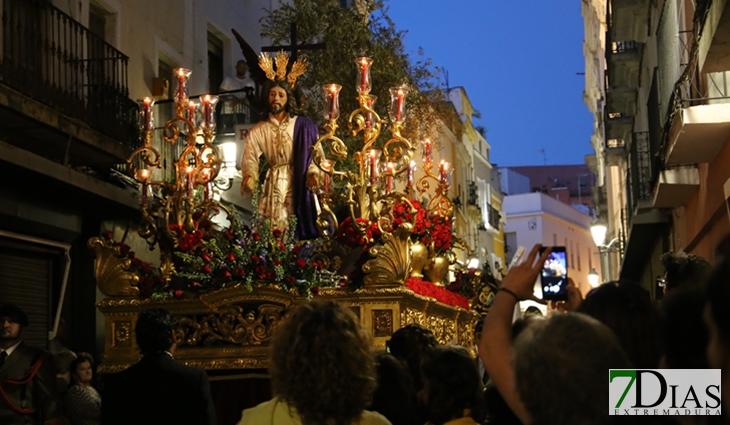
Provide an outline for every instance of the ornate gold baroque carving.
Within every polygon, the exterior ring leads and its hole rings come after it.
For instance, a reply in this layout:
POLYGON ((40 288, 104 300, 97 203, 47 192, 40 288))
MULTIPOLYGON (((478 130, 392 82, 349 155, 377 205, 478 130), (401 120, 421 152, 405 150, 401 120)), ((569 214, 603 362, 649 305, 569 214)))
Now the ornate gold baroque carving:
POLYGON ((132 345, 132 341, 131 337, 132 333, 132 325, 131 321, 116 321, 112 323, 113 340, 112 347, 129 347, 132 345))
POLYGON ((376 310, 372 310, 372 332, 374 337, 388 337, 392 335, 393 331, 393 311, 389 309, 383 310, 380 309, 376 310))
POLYGON ((376 245, 370 249, 370 255, 376 258, 367 261, 363 266, 363 270, 366 275, 363 282, 367 285, 404 284, 410 273, 411 268, 410 261, 410 237, 413 227, 409 222, 401 225, 392 233, 384 232, 382 238, 384 242, 382 245, 376 245))
POLYGON ((425 314, 424 312, 418 311, 408 308, 407 308, 402 311, 401 318, 402 327, 408 324, 415 323, 424 326, 426 325, 425 314))
POLYGON ((177 336, 181 346, 210 346, 218 344, 226 345, 230 344, 244 346, 257 346, 269 341, 274 331, 280 322, 284 311, 284 307, 270 304, 264 304, 257 307, 256 311, 239 306, 233 305, 222 308, 216 313, 200 315, 176 316, 178 323, 177 336))
POLYGON ((429 316, 427 326, 432 331, 439 344, 443 345, 452 341, 456 335, 456 328, 455 321, 451 319, 435 316, 429 316))
POLYGON ((94 237, 88 240, 88 246, 93 249, 96 255, 96 263, 95 274, 98 288, 104 295, 112 297, 119 297, 138 296, 139 292, 138 286, 139 278, 135 273, 129 271, 129 267, 131 262, 130 258, 122 257, 118 247, 116 247, 98 237, 94 237))

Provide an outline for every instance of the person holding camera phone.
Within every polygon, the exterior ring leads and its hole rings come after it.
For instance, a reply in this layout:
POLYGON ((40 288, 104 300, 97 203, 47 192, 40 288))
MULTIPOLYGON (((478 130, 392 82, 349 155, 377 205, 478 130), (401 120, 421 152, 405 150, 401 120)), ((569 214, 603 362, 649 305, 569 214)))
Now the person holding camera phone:
POLYGON ((556 314, 545 320, 535 321, 526 327, 513 343, 511 336, 512 318, 514 307, 517 302, 530 299, 542 303, 546 302, 533 296, 533 286, 552 250, 546 249, 538 258, 539 244, 532 249, 525 262, 515 266, 509 271, 496 295, 489 314, 485 320, 482 336, 479 346, 479 354, 493 382, 508 405, 523 424, 566 423, 585 423, 598 424, 611 422, 611 418, 604 413, 608 400, 608 389, 602 378, 608 368, 628 368, 630 364, 616 337, 610 329, 593 318, 577 313, 556 314))

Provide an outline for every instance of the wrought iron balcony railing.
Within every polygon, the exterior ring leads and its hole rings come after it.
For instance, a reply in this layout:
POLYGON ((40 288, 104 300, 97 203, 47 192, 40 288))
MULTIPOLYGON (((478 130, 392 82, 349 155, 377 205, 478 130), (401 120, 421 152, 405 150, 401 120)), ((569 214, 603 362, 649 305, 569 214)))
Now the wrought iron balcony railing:
POLYGON ((628 208, 630 213, 634 214, 639 202, 651 200, 653 196, 654 185, 658 175, 658 164, 653 164, 652 156, 648 132, 640 132, 634 134, 631 146, 631 155, 629 167, 627 171, 627 180, 630 186, 628 208))
POLYGON ((68 116, 79 119, 100 132, 132 147, 136 147, 138 143, 135 120, 136 104, 128 98, 127 74, 128 58, 71 17, 44 0, 3 0, 2 4, 2 50, 0 54, 0 79, 2 83, 68 116))

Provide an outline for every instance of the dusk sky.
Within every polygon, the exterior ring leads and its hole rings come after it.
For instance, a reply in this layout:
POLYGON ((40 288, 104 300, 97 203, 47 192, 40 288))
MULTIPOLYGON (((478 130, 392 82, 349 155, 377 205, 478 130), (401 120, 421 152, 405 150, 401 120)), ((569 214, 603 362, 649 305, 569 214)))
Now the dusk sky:
POLYGON ((583 102, 584 78, 585 65, 582 50, 584 32, 579 0, 555 0, 457 0, 450 2, 439 0, 390 0, 385 4, 390 8, 388 13, 399 30, 408 30, 405 40, 408 53, 415 57, 419 46, 423 48, 425 57, 430 57, 435 64, 447 69, 450 87, 463 86, 473 105, 483 116, 474 122, 487 128, 487 139, 491 146, 491 162, 501 165, 542 165, 545 158, 547 165, 584 163, 584 155, 593 153, 590 142, 593 127, 592 116, 583 102))

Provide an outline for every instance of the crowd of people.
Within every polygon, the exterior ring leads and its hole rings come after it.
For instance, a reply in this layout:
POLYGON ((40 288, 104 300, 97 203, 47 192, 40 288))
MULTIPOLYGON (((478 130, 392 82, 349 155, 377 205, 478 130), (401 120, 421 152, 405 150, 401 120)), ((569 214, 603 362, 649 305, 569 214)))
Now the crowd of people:
MULTIPOLYGON (((720 246, 714 267, 699 257, 685 254, 666 254, 663 260, 667 274, 658 280, 666 295, 660 302, 652 301, 647 291, 628 281, 604 283, 584 296, 571 282, 567 301, 551 302, 548 316, 529 314, 513 322, 516 302, 535 298, 532 287, 550 251, 540 255, 537 245, 522 264, 515 265, 503 280, 487 316, 478 321, 475 331, 478 346, 439 345, 431 330, 413 323, 396 331, 388 341, 386 352, 373 353, 372 340, 350 308, 333 301, 317 300, 295 307, 277 328, 271 343, 269 368, 274 398, 242 412, 238 425, 291 424, 361 425, 588 424, 640 423, 655 424, 728 424, 726 416, 646 417, 608 416, 608 369, 721 369, 721 397, 726 409, 730 398, 730 248, 720 246)), ((93 380, 93 359, 80 353, 68 366, 69 384, 60 398, 51 355, 22 343, 22 332, 28 325, 27 315, 14 304, 0 305, 0 424, 144 424, 212 425, 217 423, 207 373, 174 361, 176 342, 173 322, 168 311, 154 308, 140 313, 134 330, 142 359, 131 367, 106 379, 102 400, 93 380)))

